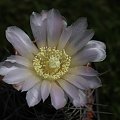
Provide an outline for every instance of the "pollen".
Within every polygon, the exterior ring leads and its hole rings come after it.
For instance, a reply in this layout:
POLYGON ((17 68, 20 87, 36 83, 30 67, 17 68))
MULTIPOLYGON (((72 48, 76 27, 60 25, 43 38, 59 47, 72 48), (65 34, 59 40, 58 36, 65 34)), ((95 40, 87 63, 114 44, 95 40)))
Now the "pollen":
POLYGON ((65 74, 68 70, 70 65, 71 59, 72 58, 68 55, 66 53, 64 49, 60 51, 61 50, 57 50, 56 48, 45 47, 41 47, 39 50, 39 51, 34 57, 33 62, 33 66, 37 74, 44 79, 49 80, 54 80, 58 79, 65 74))

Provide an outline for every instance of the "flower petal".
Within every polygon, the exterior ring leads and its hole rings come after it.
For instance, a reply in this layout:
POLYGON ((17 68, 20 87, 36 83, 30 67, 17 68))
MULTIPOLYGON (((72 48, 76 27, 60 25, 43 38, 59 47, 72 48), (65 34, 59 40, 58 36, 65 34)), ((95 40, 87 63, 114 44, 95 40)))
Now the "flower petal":
POLYGON ((56 47, 56 46, 58 43, 58 41, 62 32, 64 25, 64 23, 62 17, 58 11, 54 9, 53 9, 49 11, 48 10, 47 23, 47 35, 48 39, 47 37, 48 43, 48 47, 56 47))
POLYGON ((43 11, 42 12, 41 14, 33 12, 31 16, 30 17, 30 23, 33 34, 36 41, 37 45, 39 48, 42 47, 46 46, 46 41, 47 27, 46 19, 47 17, 47 12, 43 11))
POLYGON ((85 106, 85 105, 87 102, 87 97, 83 91, 79 90, 80 103, 81 106, 85 106))
POLYGON ((16 69, 11 71, 6 75, 5 76, 3 79, 3 81, 9 84, 16 84, 21 82, 28 78, 30 75, 31 77, 32 72, 30 70, 18 68, 16 69))
POLYGON ((94 89, 95 89, 102 86, 102 84, 100 78, 96 76, 80 76, 88 83, 88 87, 94 89))
POLYGON ((73 99, 79 98, 78 97, 78 88, 71 84, 65 80, 60 79, 59 81, 58 79, 58 82, 63 89, 68 95, 69 96, 73 99))
MULTIPOLYGON (((79 40, 74 40, 73 38, 72 42, 69 43, 71 44, 66 45, 66 49, 65 47, 67 53, 71 56, 73 55, 80 50, 87 44, 89 40, 92 40, 90 39, 94 36, 94 32, 91 28, 90 30, 86 30, 81 37, 82 38, 77 39, 79 40)), ((78 33, 78 35, 79 35, 79 34, 78 33)), ((76 35, 76 37, 77 37, 77 36, 76 35)))
POLYGON ((32 58, 33 58, 33 54, 32 53, 36 54, 38 51, 38 50, 32 42, 26 33, 24 32, 19 28, 15 26, 10 26, 12 27, 8 27, 6 31, 6 37, 8 40, 15 48, 19 53, 20 54, 25 57, 32 58))
POLYGON ((57 109, 59 109, 65 106, 67 101, 66 100, 64 91, 54 82, 51 84, 51 89, 50 93, 52 105, 57 109))
POLYGON ((89 41, 86 45, 86 48, 95 48, 104 49, 105 50, 106 49, 106 45, 102 42, 94 40, 89 41))
POLYGON ((4 76, 5 75, 9 73, 11 71, 17 69, 17 67, 15 66, 13 66, 9 68, 5 66, 1 66, 0 69, 0 75, 4 76))
POLYGON ((74 106, 77 107, 85 106, 87 102, 87 98, 85 94, 80 90, 79 91, 79 98, 78 99, 74 99, 73 102, 74 106))
POLYGON ((87 89, 94 88, 92 89, 97 88, 101 86, 101 81, 98 77, 94 76, 80 76, 72 74, 66 74, 68 75, 64 76, 64 79, 71 83, 77 87, 84 90, 87 89))
POLYGON ((1 62, 0 65, 0 75, 5 76, 6 75, 13 70, 20 68, 21 70, 21 68, 24 69, 26 67, 24 66, 16 63, 12 63, 8 61, 3 61, 5 62, 1 62))
POLYGON ((64 80, 59 80, 58 82, 60 85, 68 95, 72 101, 74 105, 74 106, 78 107, 83 106, 86 104, 86 97, 84 93, 78 89, 73 85, 72 85, 68 82, 64 80))
POLYGON ((47 80, 43 80, 41 86, 41 94, 43 101, 44 102, 47 98, 49 95, 51 87, 51 83, 47 80))
POLYGON ((17 63, 23 65, 27 67, 32 67, 32 62, 26 58, 21 56, 15 55, 10 55, 12 56, 8 57, 6 61, 8 61, 12 63, 17 63))
POLYGON ((64 76, 63 79, 75 86, 80 89, 86 90, 85 89, 87 88, 85 87, 84 86, 84 85, 80 83, 79 84, 80 79, 75 78, 77 79, 73 78, 76 76, 72 77, 74 76, 70 77, 72 76, 68 74, 64 76))
POLYGON ((92 68, 91 67, 83 66, 77 66, 79 67, 74 67, 70 68, 68 72, 75 75, 79 75, 92 76, 97 76, 98 74, 98 72, 92 68))
POLYGON ((87 48, 89 49, 85 48, 84 49, 74 56, 72 58, 71 62, 71 66, 85 65, 90 62, 97 62, 102 61, 106 58, 106 54, 105 50, 97 48, 87 48))
POLYGON ((31 74, 32 75, 27 78, 26 79, 23 84, 22 87, 22 91, 27 91, 32 88, 35 84, 39 84, 41 81, 42 80, 35 75, 31 74))
POLYGON ((79 18, 76 22, 71 25, 72 29, 72 34, 69 41, 74 43, 74 41, 78 41, 83 35, 86 30, 88 25, 87 24, 87 19, 83 17, 81 18, 79 18))
POLYGON ((27 92, 26 97, 27 102, 29 107, 30 107, 34 106, 40 102, 41 98, 40 84, 37 84, 27 92))
POLYGON ((70 37, 72 33, 72 28, 70 27, 66 28, 64 28, 60 37, 59 43, 58 44, 57 49, 61 50, 64 49, 64 48, 70 37))

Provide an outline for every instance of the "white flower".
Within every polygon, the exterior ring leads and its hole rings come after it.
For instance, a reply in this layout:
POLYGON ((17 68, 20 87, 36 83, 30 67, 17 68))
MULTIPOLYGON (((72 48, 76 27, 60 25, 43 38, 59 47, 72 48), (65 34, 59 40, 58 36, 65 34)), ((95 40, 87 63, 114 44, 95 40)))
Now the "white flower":
POLYGON ((37 104, 42 100, 45 101, 50 94, 52 104, 57 110, 65 106, 68 97, 72 103, 77 107, 84 106, 86 103, 86 96, 84 90, 95 88, 101 86, 101 82, 98 76, 98 72, 91 68, 86 66, 86 63, 103 61, 106 57, 105 48, 106 47, 104 43, 95 40, 91 40, 94 34, 93 30, 87 30, 87 22, 86 18, 82 18, 78 19, 75 23, 68 27, 66 22, 57 10, 53 9, 49 11, 42 11, 41 14, 33 12, 30 18, 30 22, 31 28, 35 39, 35 44, 31 41, 27 34, 17 27, 13 26, 7 28, 6 33, 6 37, 8 41, 12 44, 17 51, 18 51, 19 55, 12 55, 5 60, 0 66, 0 74, 4 76, 3 81, 9 84, 13 84, 16 89, 23 91, 27 91, 26 98, 27 102, 29 106, 33 106, 37 104))

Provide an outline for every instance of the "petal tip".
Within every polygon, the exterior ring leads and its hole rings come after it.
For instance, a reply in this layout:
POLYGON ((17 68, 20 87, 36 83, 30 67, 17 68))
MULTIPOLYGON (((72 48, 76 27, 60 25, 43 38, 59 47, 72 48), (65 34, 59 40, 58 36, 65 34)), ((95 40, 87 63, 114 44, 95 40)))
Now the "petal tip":
POLYGON ((63 108, 66 104, 67 100, 66 102, 66 99, 62 100, 65 101, 61 104, 53 104, 52 102, 52 104, 56 110, 63 108))
POLYGON ((8 26, 10 27, 7 27, 6 31, 10 32, 8 31, 13 30, 19 27, 15 26, 8 26))

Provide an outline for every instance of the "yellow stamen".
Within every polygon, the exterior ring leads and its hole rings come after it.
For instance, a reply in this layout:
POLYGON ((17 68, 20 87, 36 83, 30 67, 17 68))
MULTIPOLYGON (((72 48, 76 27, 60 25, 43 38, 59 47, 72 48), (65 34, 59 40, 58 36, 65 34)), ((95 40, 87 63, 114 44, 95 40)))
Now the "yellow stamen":
POLYGON ((33 60, 33 66, 37 74, 41 77, 45 79, 51 80, 55 80, 58 79, 65 74, 68 70, 70 65, 71 57, 67 55, 64 49, 60 51, 55 49, 56 48, 52 48, 48 47, 50 48, 45 47, 41 47, 39 51, 40 52, 36 54, 33 60))

